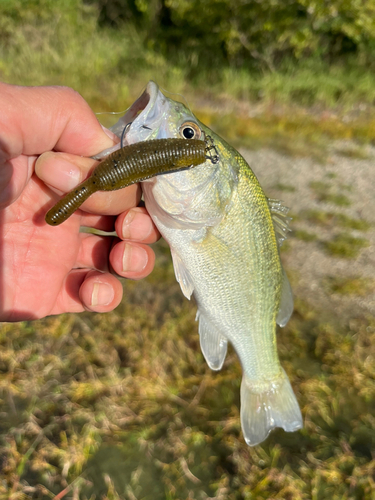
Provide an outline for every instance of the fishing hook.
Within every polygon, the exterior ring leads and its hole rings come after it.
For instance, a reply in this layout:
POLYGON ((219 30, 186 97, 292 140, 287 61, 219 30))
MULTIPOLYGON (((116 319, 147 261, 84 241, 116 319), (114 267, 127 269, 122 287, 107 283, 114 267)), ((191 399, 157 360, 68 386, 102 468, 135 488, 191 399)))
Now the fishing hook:
POLYGON ((124 147, 123 142, 125 136, 132 123, 133 122, 128 122, 130 123, 126 124, 122 132, 121 139, 121 148, 123 148, 124 147))

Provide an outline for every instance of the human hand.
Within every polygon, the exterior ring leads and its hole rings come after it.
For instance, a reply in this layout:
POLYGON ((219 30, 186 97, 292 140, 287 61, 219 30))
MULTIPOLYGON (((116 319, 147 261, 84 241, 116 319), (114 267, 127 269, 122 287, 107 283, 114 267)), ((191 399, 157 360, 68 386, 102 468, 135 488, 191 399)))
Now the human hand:
POLYGON ((57 227, 48 226, 44 220, 45 214, 61 196, 87 177, 89 172, 97 162, 88 158, 113 145, 118 139, 108 131, 104 131, 84 99, 71 89, 60 87, 20 87, 0 83, 0 321, 16 321, 41 318, 48 315, 87 310, 105 312, 114 309, 122 299, 122 285, 109 270, 110 265, 117 275, 138 280, 148 275, 154 266, 154 253, 148 245, 159 238, 159 233, 144 208, 137 207, 141 194, 138 184, 118 191, 94 194, 65 222, 57 227), (88 234, 79 233, 80 226, 89 226, 104 230, 113 230, 114 223, 118 235, 125 241, 88 234))

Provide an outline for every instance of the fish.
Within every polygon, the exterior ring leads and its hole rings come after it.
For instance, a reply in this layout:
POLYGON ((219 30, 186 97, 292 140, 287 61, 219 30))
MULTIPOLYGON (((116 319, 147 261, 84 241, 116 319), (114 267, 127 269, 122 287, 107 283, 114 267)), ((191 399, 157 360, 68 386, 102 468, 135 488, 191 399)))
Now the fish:
POLYGON ((117 149, 103 159, 95 168, 90 177, 77 186, 54 205, 46 214, 45 221, 52 226, 57 226, 69 218, 89 196, 98 191, 110 191, 117 190, 159 174, 193 167, 202 163, 206 160, 206 154, 210 155, 211 145, 206 142, 179 138, 175 139, 162 139, 133 144, 117 149))
POLYGON ((111 129, 119 137, 123 136, 124 144, 134 144, 138 142, 164 138, 180 138, 202 140, 208 136, 212 139, 217 157, 215 162, 208 160, 193 169, 161 175, 142 181, 142 189, 146 207, 155 224, 170 247, 175 275, 186 298, 194 297, 197 304, 196 317, 202 353, 211 370, 219 370, 223 367, 229 342, 233 345, 242 366, 240 415, 242 431, 247 445, 254 446, 265 440, 273 428, 278 427, 292 433, 303 426, 301 411, 289 380, 279 361, 276 334, 277 324, 282 327, 286 325, 293 311, 293 297, 290 285, 280 259, 280 245, 288 232, 288 209, 277 200, 267 198, 254 173, 239 152, 197 119, 187 106, 164 95, 155 82, 150 81, 143 93, 111 129))

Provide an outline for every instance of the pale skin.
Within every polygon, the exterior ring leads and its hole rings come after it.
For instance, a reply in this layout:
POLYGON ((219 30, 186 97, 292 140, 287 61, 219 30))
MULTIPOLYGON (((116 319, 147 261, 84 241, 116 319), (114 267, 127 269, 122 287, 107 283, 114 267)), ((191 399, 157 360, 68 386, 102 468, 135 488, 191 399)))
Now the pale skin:
POLYGON ((114 135, 102 128, 91 109, 81 96, 71 89, 62 87, 21 87, 0 83, 0 321, 17 321, 41 318, 50 315, 88 310, 98 312, 112 311, 122 300, 122 285, 114 274, 130 279, 140 279, 152 272, 155 256, 149 244, 155 242, 160 236, 145 209, 137 206, 141 196, 140 186, 136 185, 114 192, 98 192, 91 196, 74 215, 58 227, 51 227, 44 222, 45 214, 63 194, 69 191, 87 177, 97 162, 89 158, 119 141, 114 135), (111 231, 115 228, 120 239, 79 233, 80 225, 111 231))

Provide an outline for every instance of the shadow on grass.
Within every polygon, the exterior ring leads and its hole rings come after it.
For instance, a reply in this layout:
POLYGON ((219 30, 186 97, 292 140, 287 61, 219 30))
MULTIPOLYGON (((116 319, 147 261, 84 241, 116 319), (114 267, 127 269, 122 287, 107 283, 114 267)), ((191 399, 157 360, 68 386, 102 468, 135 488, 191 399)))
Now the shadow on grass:
MULTIPOLYGON (((209 444, 203 442, 194 446, 194 460, 183 454, 177 458, 172 451, 167 451, 158 443, 152 444, 148 443, 140 444, 136 438, 130 436, 119 445, 103 444, 87 464, 86 477, 91 484, 84 492, 89 498, 91 494, 100 495, 105 495, 108 490, 108 478, 110 478, 116 491, 120 497, 131 492, 138 498, 146 500, 163 500, 167 498, 182 498, 181 495, 188 495, 189 491, 203 493, 212 497, 215 493, 215 483, 219 481, 222 475, 235 476, 235 468, 230 458, 231 454, 230 448, 219 440, 215 439, 209 444)), ((159 439, 168 441, 168 433, 159 439)))

